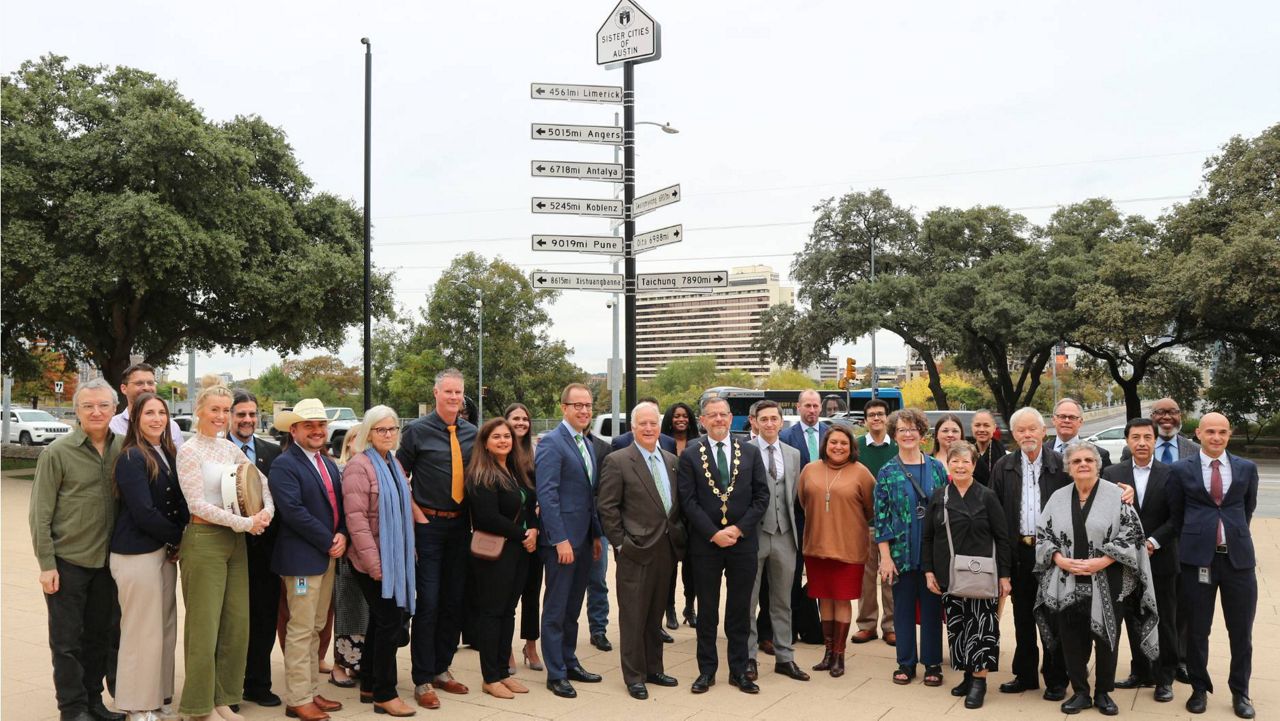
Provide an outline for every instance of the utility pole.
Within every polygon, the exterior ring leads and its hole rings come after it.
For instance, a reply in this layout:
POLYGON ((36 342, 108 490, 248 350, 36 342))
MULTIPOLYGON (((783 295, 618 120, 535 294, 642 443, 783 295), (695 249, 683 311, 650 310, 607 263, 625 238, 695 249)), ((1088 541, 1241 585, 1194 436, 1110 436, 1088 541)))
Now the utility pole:
POLYGON ((371 78, 372 66, 371 41, 365 36, 361 41, 365 48, 364 164, 364 201, 363 205, 364 257, 364 294, 363 359, 363 410, 367 411, 372 406, 371 379, 372 374, 371 323, 371 217, 370 213, 371 191, 371 78))

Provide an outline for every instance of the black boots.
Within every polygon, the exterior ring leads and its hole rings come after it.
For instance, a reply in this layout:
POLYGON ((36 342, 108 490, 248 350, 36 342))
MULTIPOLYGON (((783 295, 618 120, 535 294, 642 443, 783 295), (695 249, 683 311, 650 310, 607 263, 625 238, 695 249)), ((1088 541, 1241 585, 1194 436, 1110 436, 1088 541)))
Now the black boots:
POLYGON ((964 704, 965 708, 970 709, 978 709, 982 707, 984 702, 987 686, 987 678, 973 677, 969 679, 969 687, 966 694, 964 704))
POLYGON ((825 650, 824 656, 820 662, 811 668, 816 671, 826 671, 832 668, 833 663, 834 621, 824 620, 821 623, 824 638, 825 650))

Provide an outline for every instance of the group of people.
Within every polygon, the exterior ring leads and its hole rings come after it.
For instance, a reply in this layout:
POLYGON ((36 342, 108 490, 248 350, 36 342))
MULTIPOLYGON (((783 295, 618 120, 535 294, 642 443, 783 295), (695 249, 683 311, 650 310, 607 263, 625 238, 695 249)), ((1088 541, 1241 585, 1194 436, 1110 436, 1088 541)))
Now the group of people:
POLYGON ((883 609, 882 633, 896 651, 895 684, 943 685, 942 628, 947 628, 951 666, 964 677, 951 691, 968 708, 982 708, 989 672, 998 670, 1001 610, 1011 596, 1016 640, 1008 694, 1040 688, 1068 714, 1092 707, 1115 715, 1112 688, 1154 685, 1156 701, 1170 701, 1175 675, 1192 684, 1189 712, 1206 709, 1208 636, 1219 588, 1233 653, 1228 684, 1237 716, 1252 718, 1248 689, 1256 582, 1250 526, 1259 481, 1255 465, 1225 451, 1231 426, 1220 413, 1203 415, 1196 433, 1203 447, 1180 435, 1181 413, 1169 398, 1126 426, 1127 452, 1118 464, 1076 437, 1083 419, 1079 403, 1063 399, 1053 410, 1055 436, 1046 441, 1042 414, 1025 407, 1009 418, 1016 451, 1006 452, 989 411, 973 416, 969 443, 959 418, 946 414, 934 425, 932 452, 924 412, 867 402, 864 436, 844 422, 818 422, 819 394, 802 394, 800 422, 784 430, 782 408, 767 399, 751 408, 751 437, 734 436, 729 402, 710 396, 699 410, 642 399, 629 413, 631 431, 607 443, 589 433, 594 407, 589 387, 571 383, 559 397, 563 420, 534 444, 528 408, 516 403, 478 428, 465 419, 463 375, 450 369, 434 378, 434 411, 405 425, 386 405, 369 409, 338 460, 327 455, 327 417, 320 401, 307 398, 273 419, 284 448, 255 437, 257 409, 253 395, 211 383, 195 398, 195 434, 184 442, 146 366, 125 373, 126 412, 113 417, 117 392, 101 379, 81 384, 73 399, 80 426, 41 454, 31 499, 31 531, 48 609, 57 700, 63 719, 121 721, 102 701, 103 680, 130 721, 182 716, 240 721, 239 704, 285 705, 289 717, 322 721, 343 705, 319 693, 336 584, 359 592, 360 624, 339 590, 339 626, 363 625, 363 638, 347 644, 345 664, 362 702, 395 717, 417 713, 397 692, 396 653, 409 645, 416 705, 439 709, 439 695, 471 692, 450 670, 462 638, 479 652, 483 693, 506 700, 530 690, 515 677, 516 608, 520 607, 524 665, 546 672, 546 687, 558 697, 576 698, 574 683, 601 682, 578 658, 579 620, 587 604, 592 644, 611 648, 599 617, 610 549, 614 558, 622 679, 633 699, 681 682, 665 672, 662 649, 676 626, 676 577, 684 579, 684 621, 696 629, 698 674, 689 690, 706 694, 720 672, 717 644, 722 606, 730 686, 758 694, 760 652, 774 655, 776 674, 802 682, 811 676, 796 663, 793 625, 808 605, 816 606, 825 653, 810 670, 844 675, 847 643, 876 639, 877 600, 883 609), (185 607, 184 686, 175 710, 176 588, 180 580, 185 607), (285 699, 270 691, 273 636, 283 628, 285 699), (1121 625, 1134 652, 1129 678, 1114 680, 1121 625))

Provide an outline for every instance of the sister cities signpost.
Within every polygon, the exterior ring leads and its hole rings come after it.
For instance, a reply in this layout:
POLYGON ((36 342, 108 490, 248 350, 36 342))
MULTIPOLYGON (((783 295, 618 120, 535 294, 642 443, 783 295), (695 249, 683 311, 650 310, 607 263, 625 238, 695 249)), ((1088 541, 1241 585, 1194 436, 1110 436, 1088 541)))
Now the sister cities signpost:
POLYGON ((682 224, 672 225, 636 235, 635 218, 679 201, 682 193, 679 183, 638 197, 635 191, 635 110, 634 65, 661 59, 661 26, 633 0, 619 0, 596 33, 596 62, 608 69, 623 68, 622 86, 531 83, 530 98, 623 105, 622 127, 533 123, 530 138, 615 146, 615 163, 590 163, 574 161, 538 160, 530 162, 533 177, 621 182, 622 200, 534 196, 530 210, 536 214, 561 214, 614 218, 624 227, 622 237, 557 234, 532 235, 532 250, 622 255, 624 273, 595 274, 537 270, 529 276, 535 288, 623 293, 625 298, 625 348, 626 392, 629 403, 636 398, 636 292, 708 292, 728 285, 728 275, 725 271, 636 274, 635 257, 640 253, 684 240, 682 224), (623 163, 617 165, 616 147, 622 145, 623 163))

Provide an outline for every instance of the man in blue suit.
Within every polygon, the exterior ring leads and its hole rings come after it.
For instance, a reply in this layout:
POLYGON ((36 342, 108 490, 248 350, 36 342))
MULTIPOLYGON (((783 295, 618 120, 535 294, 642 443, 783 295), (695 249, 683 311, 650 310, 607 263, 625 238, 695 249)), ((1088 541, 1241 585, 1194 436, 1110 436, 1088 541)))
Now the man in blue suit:
POLYGON ((826 428, 820 426, 819 421, 821 402, 819 394, 815 390, 809 389, 801 392, 797 405, 797 410, 801 421, 784 430, 780 435, 781 441, 801 451, 801 467, 818 458, 818 450, 826 432, 826 428))
POLYGON ((1248 694, 1252 659, 1252 628, 1257 606, 1257 585, 1255 551, 1249 527, 1257 502, 1259 479, 1256 464, 1225 452, 1231 435, 1230 421, 1222 414, 1214 412, 1203 415, 1196 433, 1201 445, 1200 453, 1172 464, 1169 508, 1180 531, 1178 553, 1181 566, 1181 590, 1190 613, 1187 660, 1193 691, 1186 704, 1187 711, 1198 714, 1206 712, 1206 694, 1214 689, 1207 670, 1209 637, 1219 589, 1231 655, 1228 683, 1235 713, 1239 718, 1254 718, 1254 711, 1248 694))
POLYGON ((308 721, 324 721, 330 712, 342 709, 342 704, 319 695, 318 640, 327 620, 333 592, 335 560, 345 554, 347 542, 339 470, 326 453, 327 419, 323 404, 317 399, 304 399, 275 419, 276 429, 290 433, 294 443, 273 462, 268 482, 276 507, 276 517, 280 526, 272 554, 272 571, 282 577, 290 617, 285 633, 286 715, 308 721))
POLYGON ((599 470, 596 454, 586 432, 592 418, 592 394, 584 384, 574 383, 565 387, 560 398, 564 421, 541 440, 535 457, 536 485, 542 529, 539 539, 539 550, 545 567, 546 581, 541 628, 543 655, 547 671, 547 686, 555 695, 566 698, 577 697, 571 681, 594 683, 601 681, 601 675, 587 672, 576 657, 578 624, 592 564, 601 554, 601 530, 596 508, 594 486, 599 470))

